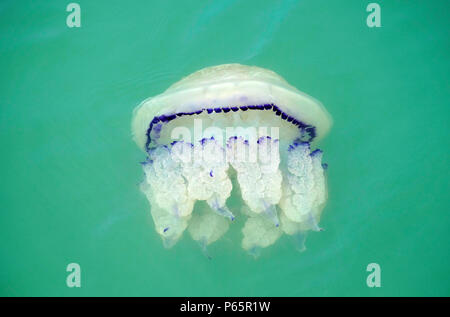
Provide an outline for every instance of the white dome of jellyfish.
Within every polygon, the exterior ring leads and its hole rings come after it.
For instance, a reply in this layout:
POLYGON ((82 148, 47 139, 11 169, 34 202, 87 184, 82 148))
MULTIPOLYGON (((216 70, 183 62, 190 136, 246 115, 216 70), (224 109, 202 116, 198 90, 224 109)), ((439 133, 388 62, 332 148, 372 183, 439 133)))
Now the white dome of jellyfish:
POLYGON ((164 246, 171 247, 187 232, 193 240, 197 241, 206 253, 207 246, 220 239, 235 222, 236 217, 244 218, 241 247, 253 255, 259 255, 261 250, 272 245, 284 234, 291 236, 299 250, 303 250, 306 234, 310 231, 321 231, 319 221, 327 199, 326 178, 321 149, 313 149, 314 143, 324 137, 331 127, 331 117, 320 102, 291 86, 281 77, 272 71, 258 67, 235 64, 228 64, 203 69, 192 74, 169 87, 163 94, 144 100, 133 112, 132 131, 135 142, 148 156, 143 164, 144 178, 140 188, 150 201, 150 209, 156 230, 163 240, 164 246), (231 211, 227 204, 228 199, 241 199, 243 208, 231 211))

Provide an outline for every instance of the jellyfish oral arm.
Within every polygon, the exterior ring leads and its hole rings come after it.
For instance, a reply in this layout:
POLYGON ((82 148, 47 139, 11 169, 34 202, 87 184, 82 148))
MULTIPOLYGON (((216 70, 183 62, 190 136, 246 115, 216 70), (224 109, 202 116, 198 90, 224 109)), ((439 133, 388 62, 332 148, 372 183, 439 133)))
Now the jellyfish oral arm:
MULTIPOLYGON (((229 138, 226 148, 222 148, 215 139, 207 139, 196 145, 178 142, 170 146, 159 146, 149 151, 149 159, 144 164, 145 184, 142 188, 156 210, 160 210, 155 223, 162 223, 159 227, 158 231, 165 241, 169 239, 171 245, 178 239, 186 228, 185 224, 191 216, 196 201, 205 201, 211 212, 219 216, 233 221, 235 217, 226 205, 232 189, 232 182, 229 175, 229 170, 234 170, 240 189, 242 201, 248 206, 252 217, 260 220, 250 220, 249 229, 245 230, 243 247, 248 250, 267 246, 275 242, 282 232, 293 235, 310 230, 319 231, 318 223, 321 211, 326 200, 326 187, 323 168, 321 163, 322 152, 318 150, 311 152, 309 142, 293 142, 281 156, 286 158, 285 164, 281 161, 278 141, 267 137, 258 139, 256 160, 252 161, 244 154, 249 154, 249 142, 239 137, 229 138), (255 224, 269 230, 267 234, 272 238, 255 237, 252 229, 255 224), (279 213, 284 221, 280 222, 279 213)), ((197 238, 206 245, 216 240, 208 238, 212 235, 204 233, 202 238, 197 238)))

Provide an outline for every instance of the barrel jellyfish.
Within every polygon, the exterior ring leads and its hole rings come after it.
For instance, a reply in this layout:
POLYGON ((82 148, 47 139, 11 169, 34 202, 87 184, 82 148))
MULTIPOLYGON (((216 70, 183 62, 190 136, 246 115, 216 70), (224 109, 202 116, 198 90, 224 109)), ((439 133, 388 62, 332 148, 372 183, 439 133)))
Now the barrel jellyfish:
POLYGON ((144 174, 141 189, 150 202, 152 216, 157 233, 162 237, 164 246, 171 247, 178 241, 185 231, 204 248, 221 238, 234 223, 237 216, 246 219, 242 229, 242 248, 256 256, 261 249, 272 245, 284 234, 291 236, 300 250, 304 249, 305 234, 310 231, 321 231, 319 222, 327 197, 326 177, 325 172, 327 165, 322 162, 322 150, 312 148, 315 143, 326 135, 331 126, 331 117, 320 102, 296 89, 273 71, 253 66, 227 64, 202 69, 173 84, 163 93, 145 100, 133 111, 132 132, 135 142, 146 154, 146 160, 142 163, 144 174), (231 211, 226 202, 231 198, 240 200, 242 209, 231 211))

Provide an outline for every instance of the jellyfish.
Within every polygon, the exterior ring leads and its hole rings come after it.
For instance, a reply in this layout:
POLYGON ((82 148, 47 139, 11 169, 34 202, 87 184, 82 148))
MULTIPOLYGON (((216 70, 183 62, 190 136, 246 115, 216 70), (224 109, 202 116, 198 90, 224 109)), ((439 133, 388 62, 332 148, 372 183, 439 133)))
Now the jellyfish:
POLYGON ((256 256, 264 249, 272 245, 283 235, 290 236, 298 250, 304 250, 306 236, 309 231, 322 231, 319 221, 327 199, 326 164, 322 163, 323 151, 312 147, 329 132, 332 122, 331 117, 320 102, 295 88, 274 72, 260 67, 235 64, 226 64, 202 69, 178 81, 161 94, 144 100, 133 112, 132 133, 135 142, 147 155, 142 164, 144 175, 141 187, 151 206, 150 210, 157 233, 161 236, 164 246, 170 247, 176 244, 186 230, 207 255, 207 246, 224 236, 237 217, 244 218, 241 245, 243 249, 256 256), (241 210, 231 210, 228 205, 229 199, 238 199, 242 206, 241 210))

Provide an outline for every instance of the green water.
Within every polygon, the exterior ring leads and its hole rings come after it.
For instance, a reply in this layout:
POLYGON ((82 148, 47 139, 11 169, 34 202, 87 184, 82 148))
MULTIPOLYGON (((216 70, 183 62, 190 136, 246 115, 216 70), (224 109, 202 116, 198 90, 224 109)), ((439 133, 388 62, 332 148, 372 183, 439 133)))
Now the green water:
POLYGON ((31 1, 1 1, 0 6, 0 176, 0 239, 1 243, 0 294, 8 296, 107 296, 126 295, 149 296, 437 296, 450 295, 449 212, 449 73, 450 67, 448 1, 380 0, 382 28, 368 28, 366 22, 368 1, 126 1, 78 1, 81 7, 81 28, 67 28, 66 23, 68 1, 31 1), (240 248, 240 224, 211 247, 212 261, 204 257, 198 246, 187 236, 172 249, 164 249, 152 223, 148 203, 137 187, 143 175, 140 164, 144 156, 130 138, 131 111, 141 100, 161 92, 178 79, 200 68, 230 62, 256 65, 274 70, 295 86, 322 101, 334 118, 333 130, 320 145, 328 164, 329 200, 320 223, 326 231, 309 235, 306 253, 297 253, 286 236, 255 260, 240 248), (67 288, 66 267, 71 261, 81 265, 81 288, 67 288), (381 265, 381 288, 368 288, 366 267, 371 261, 381 265))

